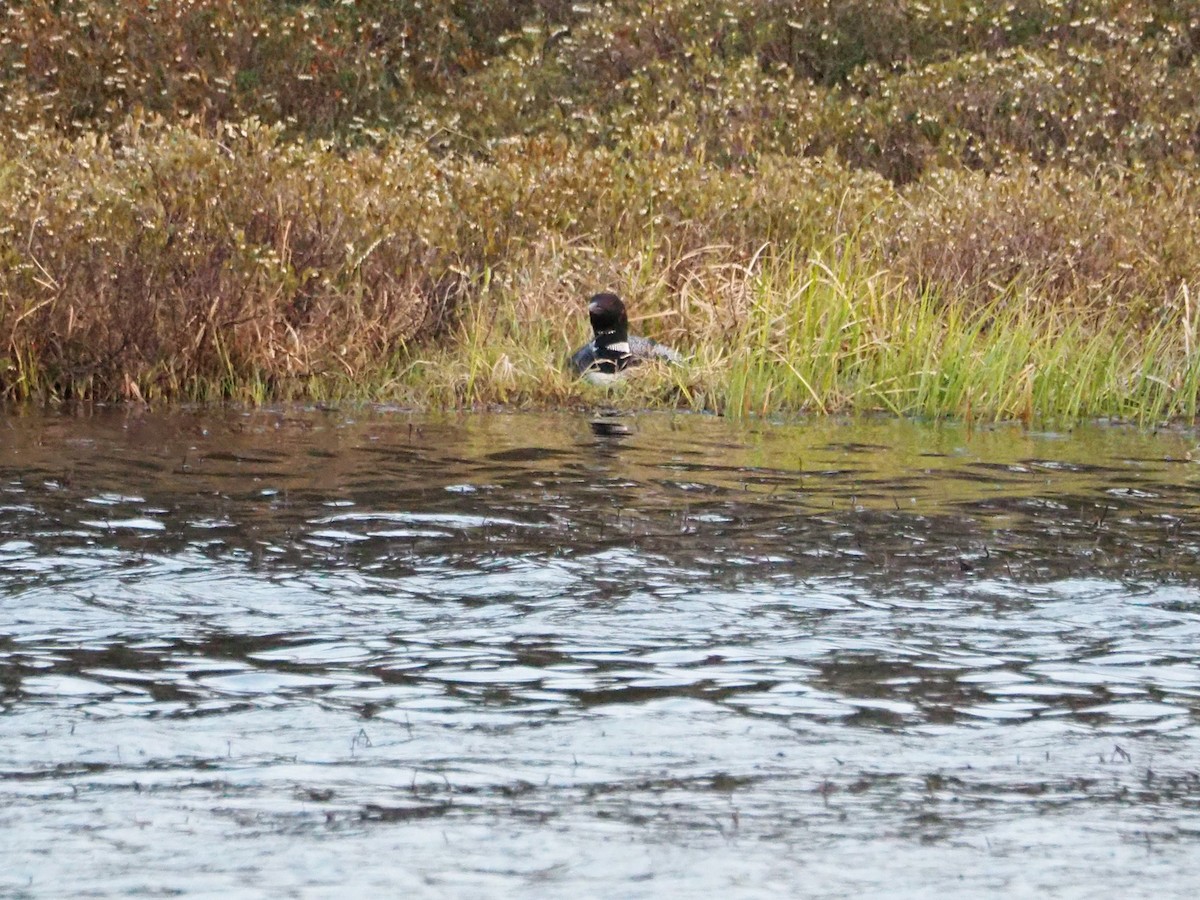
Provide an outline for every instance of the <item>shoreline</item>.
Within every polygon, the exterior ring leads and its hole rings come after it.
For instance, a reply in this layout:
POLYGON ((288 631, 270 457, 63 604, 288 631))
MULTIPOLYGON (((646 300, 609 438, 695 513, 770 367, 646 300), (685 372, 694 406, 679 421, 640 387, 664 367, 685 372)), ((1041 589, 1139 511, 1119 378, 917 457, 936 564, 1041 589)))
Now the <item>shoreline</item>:
POLYGON ((693 358, 685 371, 639 373, 616 403, 737 415, 882 411, 966 420, 1195 419, 1200 391, 1200 137, 1194 98, 1200 70, 1200 18, 1153 3, 902 6, 865 17, 863 4, 668 3, 467 5, 436 15, 423 7, 285 6, 264 3, 156 5, 88 0, 64 9, 14 8, 0 55, 0 402, 374 400, 444 408, 485 404, 551 407, 597 396, 562 371, 565 356, 588 339, 585 298, 609 290, 626 299, 635 328, 693 358), (421 28, 442 36, 435 45, 414 41, 421 28), (281 101, 305 98, 303 118, 281 101))

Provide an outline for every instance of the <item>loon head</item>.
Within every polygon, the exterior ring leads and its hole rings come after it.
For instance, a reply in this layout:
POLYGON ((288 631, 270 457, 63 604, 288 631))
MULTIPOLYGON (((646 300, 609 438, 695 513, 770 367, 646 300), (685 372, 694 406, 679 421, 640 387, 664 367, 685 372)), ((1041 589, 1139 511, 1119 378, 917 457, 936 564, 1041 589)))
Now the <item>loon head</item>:
POLYGON ((598 293, 591 297, 588 307, 589 318, 594 331, 597 344, 604 346, 628 341, 628 320, 625 307, 620 297, 612 293, 598 293))

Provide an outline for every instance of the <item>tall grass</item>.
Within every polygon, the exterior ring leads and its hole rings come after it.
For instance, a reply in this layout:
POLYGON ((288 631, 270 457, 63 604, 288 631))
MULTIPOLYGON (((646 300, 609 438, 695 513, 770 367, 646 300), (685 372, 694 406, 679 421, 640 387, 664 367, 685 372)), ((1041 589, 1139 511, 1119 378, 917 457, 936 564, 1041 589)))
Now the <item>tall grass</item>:
POLYGON ((1152 422, 1171 417, 1194 417, 1198 387, 1196 358, 1184 341, 1187 326, 1180 316, 1170 316, 1133 341, 1123 315, 1077 316, 1046 315, 1035 295, 1021 295, 1018 285, 982 306, 925 295, 907 298, 895 279, 845 263, 831 264, 815 258, 799 268, 790 260, 767 266, 747 287, 747 314, 730 343, 741 349, 724 367, 718 367, 710 387, 723 411, 767 413, 781 408, 820 411, 887 411, 894 414, 975 419, 1071 419, 1105 416, 1152 422))
POLYGON ((692 339, 679 347, 691 355, 686 366, 646 367, 618 388, 601 390, 563 375, 564 350, 587 337, 581 305, 572 324, 524 328, 520 323, 521 297, 491 288, 464 318, 455 345, 442 347, 392 384, 393 398, 449 406, 498 404, 603 404, 632 407, 666 405, 738 416, 791 412, 830 413, 886 412, 902 416, 953 417, 970 420, 1069 421, 1087 417, 1106 417, 1150 424, 1173 418, 1195 418, 1200 385, 1200 364, 1192 351, 1182 308, 1133 341, 1121 316, 1045 316, 1037 297, 1016 284, 986 306, 946 300, 927 294, 912 301, 894 275, 857 268, 850 247, 824 257, 770 252, 750 267, 727 268, 709 284, 719 295, 698 297, 671 316, 672 326, 654 328, 658 335, 689 333, 692 339), (710 302, 725 312, 726 318, 712 317, 710 302))

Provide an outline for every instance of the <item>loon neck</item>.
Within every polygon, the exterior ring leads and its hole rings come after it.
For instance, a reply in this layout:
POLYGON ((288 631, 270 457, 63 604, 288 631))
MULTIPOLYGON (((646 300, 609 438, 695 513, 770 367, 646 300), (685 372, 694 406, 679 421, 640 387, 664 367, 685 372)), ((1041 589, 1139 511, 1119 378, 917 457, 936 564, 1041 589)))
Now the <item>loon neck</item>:
POLYGON ((627 330, 623 329, 612 329, 601 331, 596 331, 594 344, 601 349, 611 349, 621 352, 628 352, 629 344, 627 330))

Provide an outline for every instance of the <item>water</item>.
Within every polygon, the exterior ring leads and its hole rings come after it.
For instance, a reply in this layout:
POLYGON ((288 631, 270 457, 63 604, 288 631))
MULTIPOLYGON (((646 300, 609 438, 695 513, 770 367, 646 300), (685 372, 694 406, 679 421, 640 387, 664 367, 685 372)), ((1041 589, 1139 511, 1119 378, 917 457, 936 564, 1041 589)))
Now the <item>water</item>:
POLYGON ((881 421, 738 425, 696 416, 641 415, 624 420, 630 434, 594 434, 586 415, 481 415, 436 420, 385 410, 339 413, 288 411, 7 417, 0 427, 0 893, 9 896, 410 894, 418 896, 817 896, 1192 896, 1200 882, 1200 469, 1194 434, 1091 427, 1060 434, 881 421))

